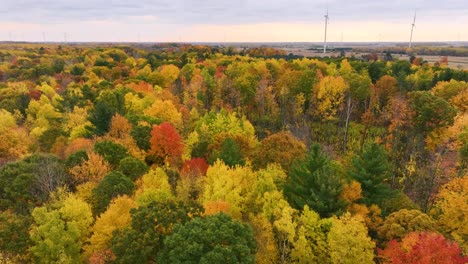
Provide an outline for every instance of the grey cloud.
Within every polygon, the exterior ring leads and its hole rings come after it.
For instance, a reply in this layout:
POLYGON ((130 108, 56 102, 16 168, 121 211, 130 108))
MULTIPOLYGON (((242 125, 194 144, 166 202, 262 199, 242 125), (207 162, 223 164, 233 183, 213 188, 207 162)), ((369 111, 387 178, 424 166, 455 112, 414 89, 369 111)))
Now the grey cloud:
POLYGON ((389 1, 367 0, 322 0, 318 1, 304 0, 232 0, 228 1, 218 0, 143 0, 139 1, 119 0, 72 0, 0 0, 0 21, 9 22, 52 23, 61 23, 92 20, 109 20, 126 21, 129 17, 140 16, 156 16, 159 23, 182 24, 226 24, 284 22, 309 22, 322 21, 327 4, 332 21, 359 21, 374 20, 393 21, 397 20, 404 21, 410 20, 414 9, 426 16, 449 17, 467 16, 468 12, 468 4, 466 0, 393 0, 389 1))

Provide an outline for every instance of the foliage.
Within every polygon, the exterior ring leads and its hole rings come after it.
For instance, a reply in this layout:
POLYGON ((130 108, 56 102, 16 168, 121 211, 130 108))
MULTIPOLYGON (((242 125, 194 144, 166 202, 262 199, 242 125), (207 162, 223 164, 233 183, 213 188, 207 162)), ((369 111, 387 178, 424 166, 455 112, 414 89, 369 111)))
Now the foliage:
POLYGON ((468 262, 468 258, 461 255, 461 250, 458 245, 447 240, 442 235, 435 233, 419 233, 413 232, 405 236, 401 242, 394 240, 390 241, 389 245, 383 250, 379 250, 379 255, 386 263, 405 264, 427 264, 431 263, 452 264, 460 264, 468 262))
POLYGON ((165 239, 166 250, 159 258, 160 263, 255 263, 255 257, 256 245, 252 229, 247 225, 231 219, 229 216, 221 213, 203 218, 196 217, 184 225, 179 224, 174 227, 173 234, 165 239))
POLYGON ((192 218, 200 215, 200 208, 195 205, 187 204, 183 204, 172 202, 154 202, 145 206, 139 207, 130 211, 132 220, 130 226, 121 230, 115 231, 112 239, 111 248, 116 257, 115 263, 146 263, 156 261, 156 257, 165 247, 165 243, 164 238, 172 233, 174 226, 178 223, 182 224, 188 222, 192 218))
POLYGON ((338 219, 332 219, 332 225, 328 234, 328 243, 330 252, 331 262, 334 263, 373 263, 374 254, 373 249, 374 251, 375 244, 367 234, 367 229, 363 222, 363 218, 351 216, 348 212, 338 219))
POLYGON ((324 153, 319 145, 314 144, 305 159, 294 164, 284 187, 284 193, 291 205, 297 209, 301 209, 306 205, 324 217, 339 213, 344 209, 344 201, 340 200, 339 197, 343 187, 340 175, 340 171, 338 165, 332 162, 328 156, 324 153))
POLYGON ((134 183, 130 179, 120 172, 116 171, 112 171, 107 175, 104 178, 96 187, 92 192, 93 210, 94 215, 98 215, 105 211, 112 199, 120 195, 129 195, 133 194, 135 187, 134 183))

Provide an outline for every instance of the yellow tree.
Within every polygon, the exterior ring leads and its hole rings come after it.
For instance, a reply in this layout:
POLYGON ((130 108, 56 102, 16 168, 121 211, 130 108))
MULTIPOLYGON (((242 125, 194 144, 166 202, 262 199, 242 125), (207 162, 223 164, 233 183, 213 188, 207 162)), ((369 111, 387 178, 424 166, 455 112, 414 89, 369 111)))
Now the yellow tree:
POLYGON ((246 212, 247 208, 245 208, 246 198, 255 179, 251 168, 238 166, 234 168, 231 168, 223 163, 222 161, 218 160, 213 165, 208 168, 204 190, 200 200, 203 205, 215 201, 224 201, 230 204, 229 205, 228 214, 235 218, 241 218, 244 212, 246 212))
POLYGON ((130 210, 136 206, 134 200, 125 195, 116 198, 112 201, 107 210, 98 217, 91 230, 92 235, 89 239, 89 244, 85 248, 85 255, 87 258, 93 255, 102 253, 110 247, 110 243, 114 231, 130 225, 131 219, 130 210))
POLYGON ((459 243, 465 254, 468 254, 468 226, 467 222, 468 216, 468 175, 460 178, 456 178, 443 186, 437 196, 434 208, 431 213, 436 217, 438 225, 440 226, 443 232, 459 243))
POLYGON ((32 143, 26 131, 22 128, 17 126, 15 118, 11 113, 3 109, 0 109, 0 162, 3 158, 8 159, 16 159, 21 157, 29 153, 29 145, 32 143))
POLYGON ((150 171, 137 180, 137 189, 135 193, 135 197, 136 201, 139 206, 144 206, 149 204, 155 201, 162 202, 170 200, 176 200, 171 190, 167 174, 161 168, 157 168, 150 171))
POLYGON ((144 110, 144 114, 148 116, 156 118, 162 121, 165 121, 171 124, 178 129, 182 129, 183 124, 182 119, 182 115, 176 108, 171 100, 163 100, 157 99, 150 107, 144 110))
POLYGON ((104 161, 103 157, 96 153, 91 151, 87 153, 88 159, 84 161, 80 164, 75 166, 70 169, 70 173, 72 176, 75 182, 79 183, 92 182, 97 183, 101 181, 111 170, 110 164, 105 160, 104 161))
POLYGON ((336 77, 332 76, 326 76, 316 85, 314 89, 316 101, 316 109, 313 111, 324 120, 332 120, 336 118, 335 116, 338 110, 339 105, 343 102, 345 96, 345 92, 348 90, 348 86, 344 79, 340 76, 336 77))
POLYGON ((69 194, 58 191, 57 198, 52 198, 52 203, 45 206, 35 208, 32 213, 34 223, 30 232, 30 237, 34 244, 31 248, 31 251, 36 258, 38 263, 82 263, 80 254, 83 244, 89 232, 89 228, 93 220, 90 206, 79 198, 72 194, 69 194))
POLYGON ((332 263, 338 263, 343 264, 348 263, 352 264, 357 263, 367 264, 373 263, 375 244, 368 235, 368 232, 362 218, 358 216, 352 216, 348 213, 346 213, 339 218, 332 218, 332 225, 328 234, 328 244, 332 263))

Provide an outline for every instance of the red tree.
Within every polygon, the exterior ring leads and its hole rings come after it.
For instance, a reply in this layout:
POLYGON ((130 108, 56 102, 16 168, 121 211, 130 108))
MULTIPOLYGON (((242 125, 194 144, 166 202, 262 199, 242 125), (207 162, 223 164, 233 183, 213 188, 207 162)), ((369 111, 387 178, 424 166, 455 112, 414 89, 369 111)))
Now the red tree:
POLYGON ((468 262, 468 258, 463 256, 459 245, 446 240, 441 234, 430 232, 419 233, 413 231, 403 238, 401 242, 392 239, 384 250, 379 250, 379 255, 386 263, 399 264, 429 264, 433 263, 444 264, 463 264, 468 262))
POLYGON ((198 177, 206 174, 208 167, 209 166, 205 159, 201 158, 193 158, 190 160, 186 160, 181 170, 181 174, 182 176, 191 177, 198 177))
POLYGON ((149 153, 158 159, 161 159, 165 162, 174 162, 179 159, 183 152, 183 142, 181 137, 174 127, 170 124, 166 122, 159 125, 154 125, 151 133, 150 146, 151 144, 149 153))

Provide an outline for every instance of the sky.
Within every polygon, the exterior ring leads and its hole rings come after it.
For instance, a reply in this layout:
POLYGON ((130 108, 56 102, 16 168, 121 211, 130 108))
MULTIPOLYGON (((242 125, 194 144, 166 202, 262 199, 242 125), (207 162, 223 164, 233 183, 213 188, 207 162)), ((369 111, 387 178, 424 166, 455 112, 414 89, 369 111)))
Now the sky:
POLYGON ((332 42, 389 41, 408 41, 415 10, 417 15, 413 38, 414 42, 433 41, 468 41, 468 0, 268 0, 140 0, 136 1, 126 0, 0 0, 0 40, 27 41, 60 41, 125 42, 293 42, 322 42, 324 37, 324 18, 327 8, 329 13, 328 40, 332 42))

